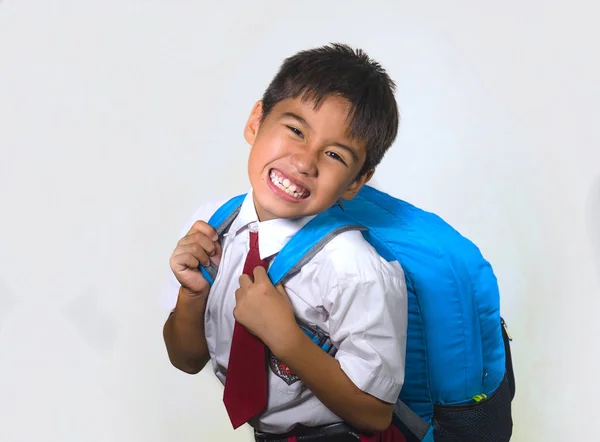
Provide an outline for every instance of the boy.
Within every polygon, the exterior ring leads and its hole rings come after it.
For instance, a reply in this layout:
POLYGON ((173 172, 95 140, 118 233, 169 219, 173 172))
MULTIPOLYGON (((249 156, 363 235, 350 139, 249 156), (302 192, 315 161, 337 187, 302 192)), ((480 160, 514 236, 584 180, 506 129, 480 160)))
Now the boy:
MULTIPOLYGON (((215 376, 225 385, 224 401, 235 428, 247 421, 255 428, 256 440, 294 440, 303 435, 321 435, 309 440, 356 440, 371 437, 404 440, 391 425, 392 409, 403 384, 407 320, 407 300, 403 270, 397 262, 388 263, 376 253, 357 230, 340 233, 283 285, 273 286, 264 269, 290 238, 315 216, 344 200, 352 199, 370 178, 398 132, 398 111, 394 95, 395 85, 386 72, 363 52, 338 44, 300 52, 286 60, 260 100, 253 108, 243 133, 250 146, 248 173, 251 186, 238 215, 220 244, 216 231, 206 223, 222 202, 203 205, 193 216, 170 259, 173 276, 169 292, 171 313, 164 326, 164 339, 172 365, 190 374, 198 373, 210 359, 215 376), (252 336, 246 345, 264 348, 267 363, 257 369, 244 392, 228 393, 229 383, 234 384, 234 345, 241 334, 252 336), (302 330, 299 324, 331 342, 331 351, 318 347, 302 330), (197 268, 217 264, 219 269, 212 288, 197 268), (253 252, 262 262, 261 266, 246 268, 253 252), (258 406, 241 404, 262 395, 266 396, 258 406)), ((249 359, 243 359, 246 371, 253 370, 249 359)))

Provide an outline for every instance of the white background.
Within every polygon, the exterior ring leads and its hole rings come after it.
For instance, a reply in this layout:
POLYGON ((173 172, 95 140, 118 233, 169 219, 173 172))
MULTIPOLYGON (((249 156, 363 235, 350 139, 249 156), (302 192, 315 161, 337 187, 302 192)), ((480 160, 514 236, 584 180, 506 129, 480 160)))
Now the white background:
POLYGON ((595 440, 599 388, 600 186, 600 79, 598 5, 591 1, 405 1, 223 2, 132 0, 25 1, 1 0, 0 15, 0 442, 67 441, 85 442, 250 440, 247 428, 232 433, 221 400, 221 388, 207 370, 192 378, 169 365, 162 339, 162 324, 167 314, 160 306, 160 291, 168 270, 168 259, 183 223, 203 200, 234 195, 247 189, 246 166, 248 147, 241 136, 246 117, 282 61, 297 50, 338 40, 362 47, 385 66, 398 84, 398 98, 403 118, 399 138, 375 177, 380 188, 439 214, 476 242, 494 265, 502 288, 502 309, 512 331, 518 394, 515 404, 515 441, 595 440))

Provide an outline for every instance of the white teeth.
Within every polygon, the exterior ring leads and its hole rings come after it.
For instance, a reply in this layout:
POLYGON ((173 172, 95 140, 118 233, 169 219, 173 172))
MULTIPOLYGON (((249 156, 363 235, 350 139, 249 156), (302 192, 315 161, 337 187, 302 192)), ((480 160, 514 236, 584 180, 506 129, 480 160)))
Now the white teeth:
POLYGON ((270 177, 272 182, 275 184, 282 184, 278 176, 273 172, 272 171, 270 177))
POLYGON ((278 187, 290 195, 296 198, 301 198, 304 192, 297 192, 298 187, 290 182, 288 179, 281 180, 274 171, 271 171, 270 176, 271 181, 278 187))

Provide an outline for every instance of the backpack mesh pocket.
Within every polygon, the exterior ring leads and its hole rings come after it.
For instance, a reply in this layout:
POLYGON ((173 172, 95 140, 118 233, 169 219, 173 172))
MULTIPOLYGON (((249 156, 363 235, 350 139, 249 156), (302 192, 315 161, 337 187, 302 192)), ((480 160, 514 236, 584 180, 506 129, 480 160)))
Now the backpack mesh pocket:
POLYGON ((436 405, 434 409, 433 427, 436 442, 507 442, 511 439, 513 425, 511 413, 511 394, 508 381, 506 377, 494 394, 488 398, 478 403, 463 405, 436 405))

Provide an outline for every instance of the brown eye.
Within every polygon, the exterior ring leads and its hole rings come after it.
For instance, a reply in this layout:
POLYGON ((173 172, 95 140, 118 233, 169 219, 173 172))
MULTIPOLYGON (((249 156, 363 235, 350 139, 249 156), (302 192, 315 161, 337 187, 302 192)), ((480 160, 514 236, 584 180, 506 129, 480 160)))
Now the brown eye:
POLYGON ((293 126, 287 126, 286 124, 286 127, 296 135, 300 137, 300 138, 304 138, 304 134, 297 129, 293 126))
POLYGON ((329 151, 325 154, 332 158, 346 165, 346 164, 342 158, 336 153, 331 151, 329 151))
POLYGON ((292 132, 299 137, 303 139, 304 137, 301 131, 296 128, 292 126, 287 126, 288 129, 292 132))

